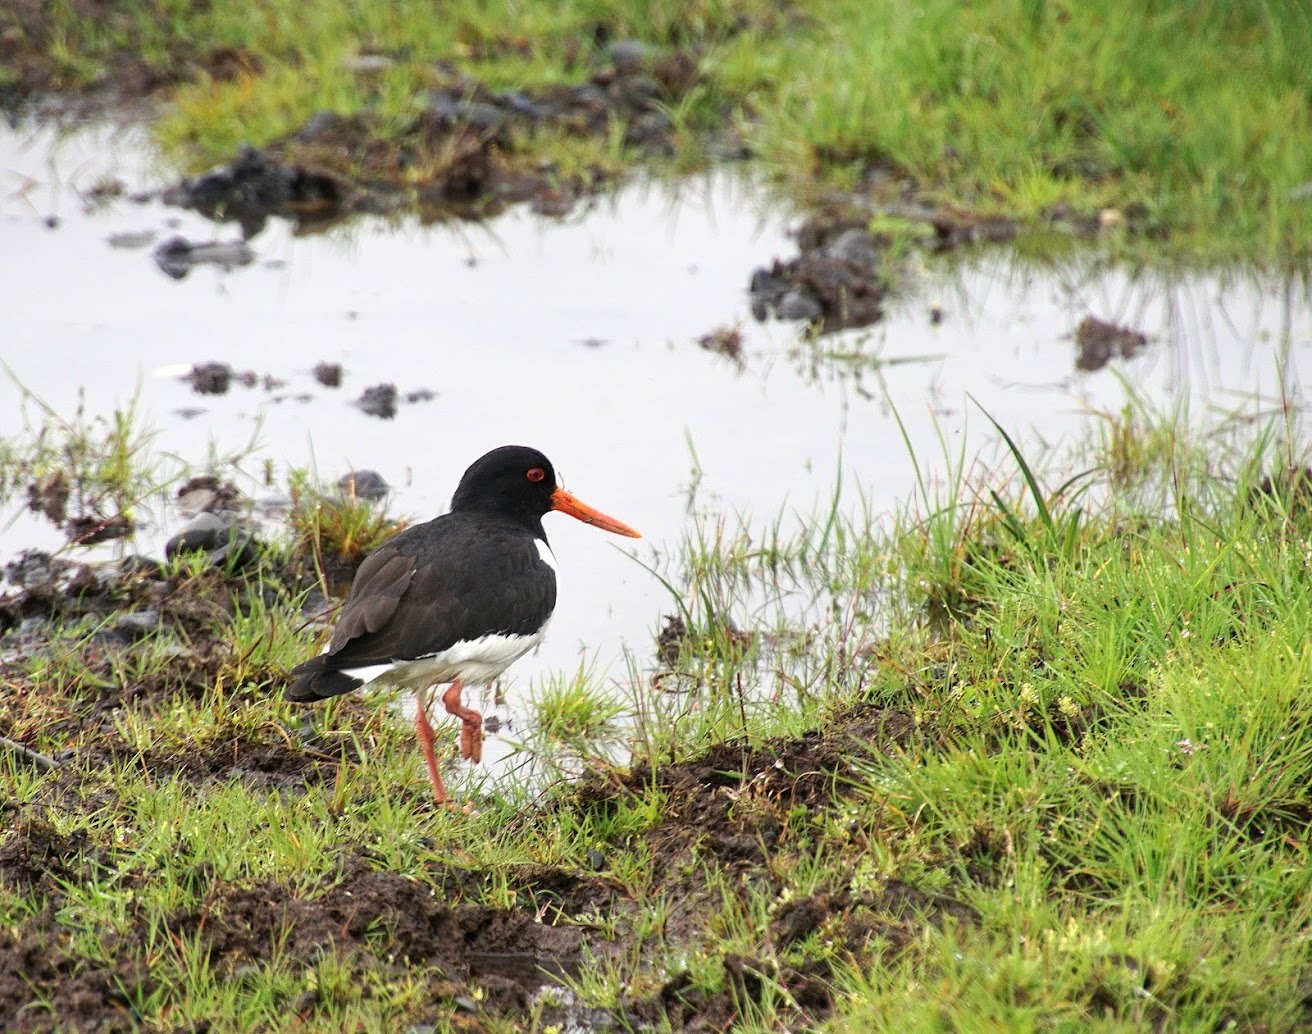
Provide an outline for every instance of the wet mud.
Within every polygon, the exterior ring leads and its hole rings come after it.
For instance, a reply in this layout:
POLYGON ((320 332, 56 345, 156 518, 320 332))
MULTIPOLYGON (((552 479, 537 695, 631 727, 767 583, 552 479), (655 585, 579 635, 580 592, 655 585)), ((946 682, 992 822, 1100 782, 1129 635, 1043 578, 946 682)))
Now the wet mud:
MULTIPOLYGON (((607 184, 608 176, 599 170, 568 175, 532 159, 534 134, 546 131, 581 137, 608 136, 618 127, 625 145, 641 157, 673 154, 676 128, 666 112, 699 84, 696 57, 690 53, 663 50, 633 41, 620 41, 607 48, 584 83, 494 91, 474 78, 452 72, 447 85, 428 90, 422 111, 400 132, 385 132, 381 118, 369 111, 348 115, 321 111, 295 132, 263 148, 245 147, 232 162, 164 189, 159 196, 167 203, 196 211, 218 222, 237 221, 247 240, 260 232, 269 217, 284 217, 308 231, 359 213, 380 213, 416 205, 425 220, 488 218, 521 201, 548 215, 566 215, 581 197, 607 184)), ((172 242, 160 247, 175 264, 169 275, 183 275, 195 261, 227 261, 202 253, 199 257, 172 242)))
POLYGON ((774 319, 806 323, 825 333, 867 326, 883 318, 885 299, 892 287, 883 263, 891 239, 869 232, 867 219, 826 214, 812 217, 795 232, 800 254, 787 260, 776 259, 752 273, 749 288, 752 315, 759 321, 774 319))

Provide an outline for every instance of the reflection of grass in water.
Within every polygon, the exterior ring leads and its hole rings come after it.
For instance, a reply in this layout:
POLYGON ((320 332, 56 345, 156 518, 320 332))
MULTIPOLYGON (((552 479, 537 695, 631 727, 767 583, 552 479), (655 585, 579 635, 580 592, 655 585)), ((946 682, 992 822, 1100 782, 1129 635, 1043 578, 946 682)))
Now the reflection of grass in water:
MULTIPOLYGON (((1090 216, 1110 208, 1169 237, 1121 242, 1133 251, 1205 257, 1308 255, 1312 212, 1304 187, 1312 178, 1312 115, 1306 102, 1312 75, 1305 57, 1312 36, 1312 9, 1301 0, 1228 5, 1202 0, 1154 7, 1001 0, 969 5, 940 0, 912 5, 842 0, 815 7, 782 8, 771 0, 700 0, 675 6, 638 0, 576 0, 566 4, 460 1, 444 4, 265 0, 254 7, 242 0, 193 5, 161 0, 134 0, 88 14, 73 4, 51 4, 36 29, 14 29, 13 39, 36 39, 34 59, 61 83, 85 86, 130 55, 162 80, 181 79, 159 134, 192 165, 226 159, 242 141, 260 144, 294 133, 318 112, 375 113, 381 139, 394 138, 413 118, 423 90, 447 79, 451 67, 497 90, 586 80, 610 41, 634 39, 697 52, 701 79, 670 106, 679 167, 705 161, 706 130, 728 124, 766 165, 807 194, 814 185, 849 187, 891 176, 894 201, 904 176, 933 197, 971 210, 1037 219, 1059 208, 1090 216), (360 64, 360 56, 383 56, 381 64, 360 64)), ((549 132, 528 151, 528 161, 545 156, 566 172, 621 168, 637 158, 614 134, 596 141, 549 132)))
POLYGON ((105 518, 131 514, 132 508, 151 498, 160 496, 179 475, 181 466, 153 449, 158 433, 141 422, 136 396, 109 418, 88 415, 81 402, 71 418, 62 417, 6 369, 20 395, 25 424, 24 433, 0 440, 0 503, 10 504, 20 492, 59 488, 66 497, 68 514, 95 514, 105 518))
MULTIPOLYGON (((629 772, 609 762, 620 706, 583 671, 542 684, 529 747, 595 759, 581 785, 503 782, 472 817, 431 807, 409 723, 397 722, 388 701, 345 697, 308 712, 281 701, 277 671, 311 649, 296 598, 177 562, 169 572, 162 629, 127 645, 100 634, 133 597, 109 596, 91 627, 70 621, 35 650, 5 654, 0 730, 61 764, 43 771, 8 753, 1 758, 0 960, 16 952, 14 931, 46 923, 63 966, 26 970, 31 998, 55 1008, 60 987, 78 974, 115 974, 103 1011, 120 1019, 127 1000, 146 1029, 378 1030, 467 1027, 486 985, 412 956, 417 916, 470 905, 469 926, 526 920, 584 940, 567 978, 582 1004, 676 1028, 701 1015, 752 1030, 975 1030, 981 1016, 997 1028, 1214 1029, 1220 1021, 1284 1031, 1306 1025, 1307 944, 1312 717, 1306 695, 1312 622, 1312 518, 1297 476, 1304 455, 1285 415, 1250 426, 1238 412, 1202 437, 1176 412, 1158 414, 1138 402, 1103 418, 1064 466, 1036 461, 1013 436, 991 468, 973 462, 945 435, 915 459, 916 492, 896 514, 874 514, 842 485, 816 511, 767 521, 706 515, 656 568, 686 629, 657 678, 639 654, 631 681, 635 762, 629 772), (319 920, 334 946, 306 948, 275 915, 262 942, 232 903, 239 894, 304 917, 316 903, 337 902, 319 920), (341 889, 362 875, 385 878, 390 906, 375 920, 341 889)), ((548 1027, 541 1002, 485 1025, 548 1027)))

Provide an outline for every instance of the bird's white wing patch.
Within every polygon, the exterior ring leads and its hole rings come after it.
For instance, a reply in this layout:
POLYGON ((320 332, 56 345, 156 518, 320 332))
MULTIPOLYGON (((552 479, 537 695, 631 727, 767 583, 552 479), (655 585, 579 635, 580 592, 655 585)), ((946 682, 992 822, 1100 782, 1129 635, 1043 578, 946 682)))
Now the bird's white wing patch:
POLYGON ((559 568, 555 557, 547 543, 541 539, 535 538, 534 541, 536 547, 543 562, 559 576, 559 568))

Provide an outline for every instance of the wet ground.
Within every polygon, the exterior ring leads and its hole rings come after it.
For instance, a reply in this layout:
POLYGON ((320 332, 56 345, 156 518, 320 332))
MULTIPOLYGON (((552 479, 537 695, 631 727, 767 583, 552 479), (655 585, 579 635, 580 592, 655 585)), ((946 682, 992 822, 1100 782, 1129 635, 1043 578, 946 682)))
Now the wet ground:
MULTIPOLYGON (((646 561, 677 546, 692 510, 747 512, 762 522, 828 498, 838 470, 881 511, 908 498, 914 471, 892 411, 900 413, 922 460, 938 458, 934 427, 984 446, 988 423, 971 398, 1029 443, 1057 443, 1087 427, 1089 409, 1120 409, 1128 384, 1155 404, 1190 400, 1194 413, 1299 391, 1312 362, 1312 308, 1306 286, 1267 279, 1138 272, 1085 258, 1040 265, 997 250, 935 258, 916 254, 896 267, 891 293, 861 296, 879 322, 815 337, 780 315, 815 315, 790 289, 839 284, 870 243, 837 228, 810 241, 821 262, 798 265, 800 217, 774 204, 760 185, 726 174, 673 183, 638 183, 548 218, 522 206, 486 223, 369 218, 306 236, 276 218, 247 240, 236 223, 217 224, 160 200, 172 174, 156 164, 140 130, 95 128, 59 135, 45 128, 0 133, 0 342, 12 376, 59 412, 105 413, 137 394, 162 448, 196 464, 257 442, 276 466, 310 465, 328 482, 355 468, 375 468, 394 486, 394 509, 421 517, 442 511, 463 467, 487 448, 508 442, 534 443, 550 454, 572 492, 644 531, 643 542, 624 544, 562 518, 547 523, 563 572, 561 599, 547 644, 515 668, 511 699, 548 673, 574 670, 581 658, 622 679, 624 649, 649 662, 669 595, 626 552, 646 561)), ((0 555, 61 544, 63 535, 22 506, 0 535, 0 555)), ((0 386, 0 436, 18 432, 26 418, 15 386, 0 386)), ((161 527, 142 527, 133 548, 157 554, 177 518, 167 514, 161 527)), ((828 330, 845 324, 824 309, 817 321, 828 330)))

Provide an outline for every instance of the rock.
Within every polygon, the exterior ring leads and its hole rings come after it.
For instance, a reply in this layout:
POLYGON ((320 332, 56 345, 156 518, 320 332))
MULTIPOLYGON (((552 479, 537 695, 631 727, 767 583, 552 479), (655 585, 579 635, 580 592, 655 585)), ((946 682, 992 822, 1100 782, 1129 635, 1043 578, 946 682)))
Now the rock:
POLYGON ((548 118, 552 113, 552 109, 547 105, 537 101, 520 91, 512 90, 497 94, 495 98, 499 105, 514 114, 532 121, 538 121, 548 118))
POLYGON ((232 483, 220 480, 216 475, 207 473, 192 476, 176 490, 174 504, 180 512, 189 516, 203 511, 224 512, 242 511, 247 501, 232 483))
POLYGON ((395 63, 395 59, 389 56, 380 54, 357 54, 344 57, 341 64, 345 70, 359 74, 379 73, 390 69, 395 63))
POLYGON ((612 43, 608 49, 608 56, 615 70, 619 75, 626 76, 638 74, 655 61, 660 55, 660 51, 651 45, 637 40, 619 40, 612 43))
POLYGON ((258 545, 238 515, 201 512, 194 517, 165 543, 164 556, 170 559, 184 553, 205 552, 210 565, 240 568, 258 559, 258 545))
POLYGON ((874 235, 867 230, 856 228, 848 228, 826 246, 825 251, 828 256, 868 269, 873 268, 880 258, 880 250, 878 242, 874 235))
POLYGON ((808 293, 795 288, 787 291, 779 301, 774 314, 778 319, 788 321, 813 321, 818 319, 825 313, 821 303, 808 293))
POLYGON ((343 495, 374 501, 384 498, 390 492, 390 486, 380 474, 370 469, 361 469, 347 474, 338 480, 337 484, 343 495))
POLYGON ((626 130, 624 138, 625 144, 631 147, 639 148, 649 153, 673 154, 673 121, 663 112, 658 110, 644 112, 636 117, 626 130))
POLYGON ((18 627, 18 632, 20 636, 26 637, 41 634, 47 627, 50 623, 50 619, 41 615, 36 615, 23 618, 18 627))
POLYGON ((231 570, 239 570, 259 561, 259 551, 255 538, 239 528, 225 544, 210 552, 208 558, 210 565, 216 567, 225 567, 231 570))
POLYGON ((204 488, 196 488, 178 497, 175 503, 179 511, 185 515, 194 515, 203 511, 208 511, 213 509, 218 500, 218 493, 212 489, 204 488))
POLYGON ((449 131, 464 126, 472 127, 482 134, 495 134, 506 123, 509 113, 496 105, 468 99, 446 90, 432 90, 422 118, 429 124, 449 131))
POLYGON ((170 559, 179 553, 199 551, 210 551, 225 545, 236 529, 235 523, 232 519, 207 512, 201 512, 186 523, 182 529, 167 541, 164 548, 164 555, 170 559))
POLYGON ((124 636, 130 640, 137 640, 158 630, 160 626, 160 615, 155 609, 147 609, 123 614, 113 620, 109 626, 110 630, 124 636))
POLYGON ((5 575, 8 581, 17 586, 26 586, 46 581, 53 577, 65 562, 59 561, 46 552, 31 549, 22 551, 5 565, 5 575))
POLYGON ((159 562, 149 557, 134 553, 125 556, 115 562, 105 565, 106 577, 110 582, 135 576, 140 576, 149 578, 161 575, 161 568, 159 562))

